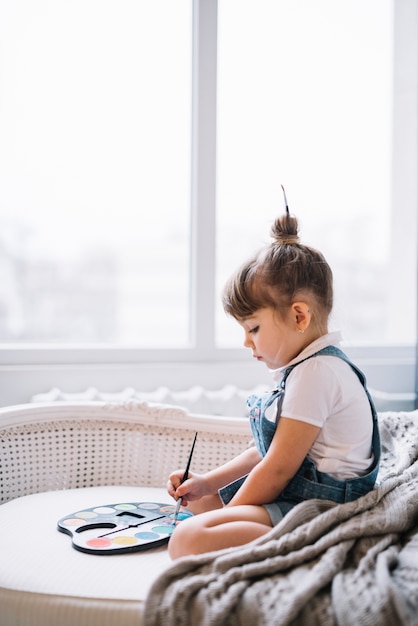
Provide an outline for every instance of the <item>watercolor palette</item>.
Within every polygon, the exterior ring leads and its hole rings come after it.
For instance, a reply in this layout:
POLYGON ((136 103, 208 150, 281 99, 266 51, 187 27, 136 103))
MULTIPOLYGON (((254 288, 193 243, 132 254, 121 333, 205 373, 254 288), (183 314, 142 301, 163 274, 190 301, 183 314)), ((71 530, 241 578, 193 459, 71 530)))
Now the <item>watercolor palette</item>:
POLYGON ((126 502, 98 506, 77 511, 60 519, 57 524, 58 530, 71 536, 73 548, 86 553, 103 555, 118 554, 146 550, 167 543, 177 524, 194 514, 182 507, 178 516, 176 525, 172 525, 176 505, 152 502, 126 502))

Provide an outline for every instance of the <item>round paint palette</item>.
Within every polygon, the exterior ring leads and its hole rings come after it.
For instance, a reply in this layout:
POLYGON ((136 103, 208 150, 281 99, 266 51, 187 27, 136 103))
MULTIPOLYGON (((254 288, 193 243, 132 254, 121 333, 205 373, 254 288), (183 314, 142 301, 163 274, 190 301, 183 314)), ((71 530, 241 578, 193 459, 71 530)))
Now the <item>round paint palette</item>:
POLYGON ((73 547, 80 551, 93 554, 118 554, 149 549, 167 543, 177 524, 183 520, 194 515, 189 511, 181 506, 175 526, 173 522, 176 505, 152 502, 127 502, 103 505, 81 510, 70 514, 60 519, 57 524, 58 530, 71 536, 73 547))

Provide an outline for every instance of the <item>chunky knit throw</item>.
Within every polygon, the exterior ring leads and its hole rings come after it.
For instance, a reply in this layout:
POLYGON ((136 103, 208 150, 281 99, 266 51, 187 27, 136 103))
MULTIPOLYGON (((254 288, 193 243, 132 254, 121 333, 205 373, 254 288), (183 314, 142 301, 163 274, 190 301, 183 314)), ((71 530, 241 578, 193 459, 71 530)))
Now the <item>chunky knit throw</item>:
POLYGON ((397 625, 418 626, 418 411, 401 413, 383 413, 379 415, 383 452, 377 488, 356 501, 341 505, 315 500, 308 501, 297 506, 269 533, 245 546, 181 559, 177 561, 156 580, 150 591, 145 608, 145 626, 297 626, 390 626, 397 625))

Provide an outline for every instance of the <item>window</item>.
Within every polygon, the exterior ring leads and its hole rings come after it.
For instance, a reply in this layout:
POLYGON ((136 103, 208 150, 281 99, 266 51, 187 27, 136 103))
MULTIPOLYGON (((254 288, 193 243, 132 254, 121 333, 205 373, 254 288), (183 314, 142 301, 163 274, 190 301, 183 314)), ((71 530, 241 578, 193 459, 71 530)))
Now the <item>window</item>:
MULTIPOLYGON (((333 325, 344 329, 345 338, 357 342, 398 342, 415 336, 414 316, 408 316, 408 323, 391 324, 387 280, 391 257, 390 245, 393 42, 393 4, 392 0, 342 1, 328 0, 288 2, 273 0, 221 0, 219 4, 218 153, 218 277, 221 284, 240 262, 269 239, 270 223, 284 209, 280 183, 285 185, 289 206, 300 220, 301 240, 322 250, 334 270, 336 291, 333 325)), ((220 310, 218 316, 218 333, 221 343, 236 337, 220 310)))
POLYGON ((188 339, 190 184, 191 50, 191 3, 187 0, 122 1, 108 0, 22 0, 16 3, 0 2, 1 91, 0 114, 0 248, 1 267, 0 296, 0 341, 24 343, 100 343, 148 346, 186 346, 188 339))
POLYGON ((2 404, 66 382, 76 391, 91 385, 115 390, 124 385, 156 387, 161 381, 161 363, 192 364, 185 381, 178 366, 168 369, 166 384, 184 388, 197 380, 213 387, 234 379, 244 386, 256 381, 236 365, 248 361, 238 326, 222 313, 219 297, 224 281, 240 262, 267 240, 271 221, 284 208, 280 184, 285 185, 290 206, 300 220, 302 240, 323 250, 334 271, 337 290, 333 326, 338 326, 371 373, 372 386, 387 390, 413 390, 414 343, 416 334, 417 128, 417 0, 328 0, 288 2, 284 0, 103 0, 21 0, 13 3, 0 2, 0 338, 0 372, 5 390, 2 404), (390 367, 397 362, 395 383, 390 367))

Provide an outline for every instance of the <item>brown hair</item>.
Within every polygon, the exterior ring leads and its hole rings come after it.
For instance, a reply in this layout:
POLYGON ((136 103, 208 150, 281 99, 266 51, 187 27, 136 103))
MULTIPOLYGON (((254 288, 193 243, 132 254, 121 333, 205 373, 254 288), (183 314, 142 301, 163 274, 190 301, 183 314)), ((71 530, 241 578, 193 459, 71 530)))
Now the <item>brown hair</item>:
POLYGON ((225 286, 222 298, 224 310, 237 319, 245 319, 261 308, 270 307, 283 314, 291 304, 299 299, 309 299, 318 321, 326 321, 331 311, 333 302, 333 284, 332 271, 321 252, 313 248, 299 243, 297 218, 289 214, 286 206, 286 213, 275 220, 271 229, 273 242, 240 267, 225 286))

